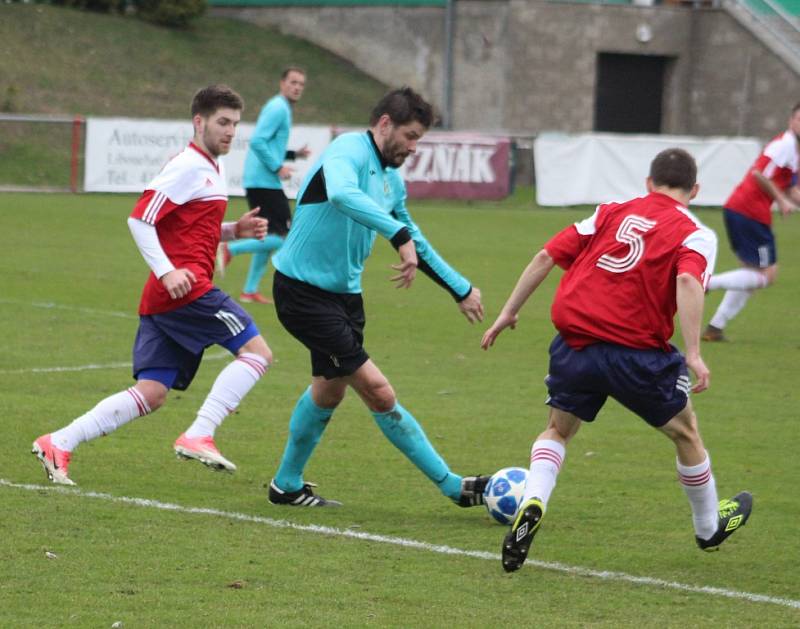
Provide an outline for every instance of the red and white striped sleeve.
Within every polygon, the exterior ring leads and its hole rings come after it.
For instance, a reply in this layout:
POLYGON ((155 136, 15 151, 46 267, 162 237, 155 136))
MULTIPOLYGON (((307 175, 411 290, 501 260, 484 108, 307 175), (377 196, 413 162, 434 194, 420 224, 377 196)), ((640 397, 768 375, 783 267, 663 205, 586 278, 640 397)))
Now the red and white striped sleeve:
POLYGON ((203 178, 191 152, 185 151, 168 162, 163 169, 150 183, 137 202, 130 216, 149 224, 154 225, 173 211, 189 201, 204 194, 203 178))

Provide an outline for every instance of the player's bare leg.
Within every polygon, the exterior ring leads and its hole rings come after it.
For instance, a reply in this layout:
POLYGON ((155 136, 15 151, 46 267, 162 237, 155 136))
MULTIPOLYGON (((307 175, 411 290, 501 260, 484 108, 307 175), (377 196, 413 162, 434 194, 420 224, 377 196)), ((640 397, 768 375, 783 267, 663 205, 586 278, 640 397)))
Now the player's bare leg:
POLYGON ((711 470, 711 462, 698 431, 696 416, 695 416, 690 400, 684 409, 659 429, 675 443, 677 455, 677 467, 679 480, 691 505, 696 542, 702 550, 717 550, 720 544, 736 530, 745 524, 752 509, 752 496, 747 492, 741 492, 729 500, 719 501, 714 477, 711 470))

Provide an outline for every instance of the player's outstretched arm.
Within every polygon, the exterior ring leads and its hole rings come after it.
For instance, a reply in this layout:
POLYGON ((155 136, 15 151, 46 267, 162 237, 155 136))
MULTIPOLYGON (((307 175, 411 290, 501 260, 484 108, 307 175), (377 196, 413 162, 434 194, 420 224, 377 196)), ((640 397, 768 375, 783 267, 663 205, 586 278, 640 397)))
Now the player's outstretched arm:
POLYGON ((467 297, 458 303, 458 308, 465 316, 471 324, 477 322, 483 321, 484 311, 481 296, 481 291, 477 287, 473 287, 467 297))
POLYGON ((761 171, 754 169, 752 174, 761 189, 776 202, 780 211, 782 216, 785 216, 792 212, 797 211, 797 202, 791 190, 786 194, 770 179, 764 175, 761 171))
POLYGON ((268 220, 257 215, 261 209, 257 207, 242 215, 236 223, 236 238, 255 238, 261 240, 267 235, 268 220))
POLYGON ((704 301, 704 291, 700 282, 692 275, 688 273, 682 273, 677 276, 676 288, 677 310, 682 334, 684 341, 684 348, 687 365, 697 379, 691 391, 699 393, 707 389, 710 385, 710 372, 700 355, 700 333, 704 301))
POLYGON ((794 184, 788 191, 788 195, 790 199, 796 206, 800 206, 800 186, 794 184))
POLYGON ((193 284, 197 281, 196 277, 192 271, 186 268, 179 268, 171 271, 159 278, 162 284, 169 294, 172 299, 179 299, 187 295, 191 292, 193 284))
POLYGON ((506 328, 514 329, 518 320, 518 313, 527 300, 547 276, 555 264, 553 259, 546 250, 542 249, 534 257, 522 273, 516 285, 506 303, 495 321, 482 337, 481 346, 485 351, 493 345, 498 335, 506 328))
POLYGON ((189 293, 196 278, 191 270, 184 268, 175 268, 162 248, 155 226, 130 216, 128 223, 133 238, 143 257, 155 276, 160 280, 172 299, 180 299, 189 293))
POLYGON ((418 261, 415 246, 413 240, 409 240, 397 248, 398 253, 400 256, 400 263, 391 265, 391 268, 399 273, 390 279, 396 283, 396 288, 409 288, 413 282, 416 272, 418 261))

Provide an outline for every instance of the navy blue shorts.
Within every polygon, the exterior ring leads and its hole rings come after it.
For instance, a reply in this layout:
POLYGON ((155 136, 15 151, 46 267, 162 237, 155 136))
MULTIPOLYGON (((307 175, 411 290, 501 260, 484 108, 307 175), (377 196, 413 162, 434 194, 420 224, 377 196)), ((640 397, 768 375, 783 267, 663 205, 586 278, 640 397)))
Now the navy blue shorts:
POLYGON ((260 333, 252 319, 244 309, 221 290, 214 288, 195 301, 170 312, 141 316, 133 350, 133 375, 137 380, 142 371, 160 372, 177 370, 177 375, 170 387, 184 391, 194 378, 206 347, 215 344, 221 345, 235 355, 241 347, 260 333))
POLYGON ((635 349, 608 343, 597 343, 575 351, 567 345, 559 334, 550 345, 550 365, 546 383, 549 395, 547 404, 575 415, 585 422, 593 421, 609 395, 654 427, 662 426, 686 407, 690 385, 689 375, 683 355, 673 346, 669 353, 658 349, 635 349))
POLYGON ((743 215, 725 208, 724 213, 725 225, 731 248, 739 259, 750 267, 766 268, 773 265, 777 262, 777 256, 776 245, 773 233, 770 227, 743 215))
POLYGON ((331 379, 351 375, 370 358, 363 347, 365 316, 361 294, 333 293, 294 279, 276 271, 273 280, 273 295, 278 317, 285 329, 308 348, 311 355, 312 375, 331 379))

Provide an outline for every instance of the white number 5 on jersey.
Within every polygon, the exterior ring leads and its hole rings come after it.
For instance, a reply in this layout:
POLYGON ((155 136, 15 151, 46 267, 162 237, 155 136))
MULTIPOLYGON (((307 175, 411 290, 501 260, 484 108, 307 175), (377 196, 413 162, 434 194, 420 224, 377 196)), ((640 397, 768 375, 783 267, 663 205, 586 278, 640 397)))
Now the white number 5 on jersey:
POLYGON ((657 222, 635 215, 628 215, 621 223, 616 234, 616 240, 629 246, 628 252, 622 257, 616 257, 604 253, 598 260, 595 266, 613 273, 623 273, 635 267, 644 254, 645 244, 642 235, 654 227, 657 222))

